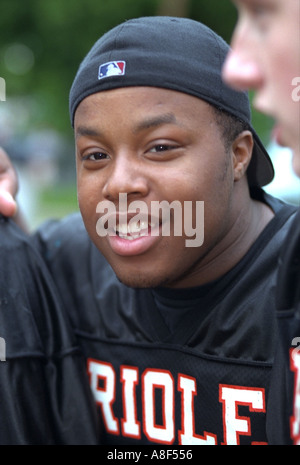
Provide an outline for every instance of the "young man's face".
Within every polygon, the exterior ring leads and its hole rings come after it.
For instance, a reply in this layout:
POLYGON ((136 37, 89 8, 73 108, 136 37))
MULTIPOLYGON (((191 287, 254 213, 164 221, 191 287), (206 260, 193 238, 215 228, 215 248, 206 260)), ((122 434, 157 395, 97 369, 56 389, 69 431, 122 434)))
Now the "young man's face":
POLYGON ((135 87, 105 91, 91 95, 83 100, 76 111, 75 120, 76 155, 79 205, 87 231, 97 247, 104 255, 121 281, 127 285, 135 287, 152 287, 160 285, 175 286, 189 286, 199 284, 199 269, 209 268, 231 241, 230 236, 237 208, 233 192, 234 181, 233 156, 225 152, 224 143, 214 117, 213 109, 202 100, 176 91, 146 87, 135 87), (166 219, 152 207, 164 201, 169 205, 176 200, 175 210, 170 210, 170 233, 163 232, 166 219), (192 239, 191 226, 197 229, 197 243, 188 247, 186 241, 192 239), (99 234, 102 216, 108 221, 104 228, 113 228, 105 235, 99 234), (204 201, 204 244, 201 239, 203 226, 203 220, 199 201, 204 201), (136 221, 137 205, 141 208, 143 216, 142 221, 136 221), (120 194, 125 195, 125 214, 120 202, 120 194), (184 201, 189 201, 192 210, 193 224, 190 210, 184 208, 184 201), (179 204, 182 208, 182 228, 178 216, 179 204), (115 225, 118 231, 113 231, 115 225))
POLYGON ((255 89, 254 105, 259 110, 275 119, 274 137, 279 144, 291 147, 294 153, 293 166, 296 173, 300 176, 300 111, 299 107, 300 91, 300 0, 234 0, 239 12, 238 23, 234 32, 231 45, 233 50, 228 56, 224 66, 223 75, 226 82, 239 89, 255 89))

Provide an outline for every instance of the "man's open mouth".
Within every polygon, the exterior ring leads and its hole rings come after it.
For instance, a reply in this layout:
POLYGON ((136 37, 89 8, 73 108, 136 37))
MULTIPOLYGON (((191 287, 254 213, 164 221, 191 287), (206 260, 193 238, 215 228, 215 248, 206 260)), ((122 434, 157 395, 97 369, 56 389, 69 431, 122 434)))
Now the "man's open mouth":
POLYGON ((118 235, 121 239, 130 240, 134 240, 146 236, 151 235, 151 232, 159 225, 159 221, 156 222, 152 221, 136 219, 133 217, 127 222, 121 222, 119 221, 113 229, 116 235, 118 235))
POLYGON ((118 216, 116 223, 113 229, 115 234, 122 239, 126 239, 130 241, 137 239, 141 237, 148 236, 154 233, 153 235, 159 235, 154 231, 157 231, 161 222, 158 219, 154 220, 148 220, 148 218, 141 219, 133 216, 129 220, 125 221, 121 216, 118 216))

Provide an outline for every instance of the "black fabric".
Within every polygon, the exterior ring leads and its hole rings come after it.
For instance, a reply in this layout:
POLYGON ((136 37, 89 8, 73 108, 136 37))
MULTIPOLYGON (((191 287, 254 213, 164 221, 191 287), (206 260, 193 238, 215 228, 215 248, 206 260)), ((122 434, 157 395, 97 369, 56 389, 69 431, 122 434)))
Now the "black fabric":
MULTIPOLYGON (((212 288, 218 284, 215 282, 201 286, 187 289, 178 289, 160 288, 152 289, 151 292, 155 302, 156 307, 157 307, 170 331, 172 332, 181 325, 182 318, 192 311, 196 308, 202 307, 202 301, 212 288)), ((206 313, 202 311, 200 316, 204 318, 206 313)))
MULTIPOLYGON (((231 270, 222 277, 213 282, 193 288, 187 289, 177 289, 159 288, 151 290, 155 303, 171 332, 175 330, 175 328, 180 326, 183 317, 188 318, 188 314, 193 311, 197 313, 198 317, 204 319, 209 309, 207 303, 210 299, 210 295, 215 293, 219 289, 223 287, 227 288, 227 284, 231 279, 232 276, 243 272, 244 268, 248 266, 249 260, 253 260, 259 254, 261 249, 269 240, 272 235, 272 230, 278 227, 278 217, 275 222, 271 222, 262 235, 260 239, 251 249, 241 261, 231 270), (205 309, 200 314, 199 308, 205 309)), ((251 189, 252 198, 259 201, 264 202, 264 196, 261 189, 251 189)), ((278 211, 278 205, 271 196, 267 198, 269 205, 274 211, 278 211)), ((284 214, 281 218, 282 225, 287 219, 284 214)))
POLYGON ((299 415, 300 363, 296 372, 294 366, 292 357, 295 356, 299 359, 300 355, 300 302, 300 211, 298 211, 282 248, 278 275, 277 292, 277 312, 279 336, 273 373, 274 383, 271 391, 270 402, 271 408, 276 407, 276 414, 273 425, 271 439, 273 444, 295 444, 300 445, 300 419, 299 415), (293 427, 293 420, 297 426, 293 427))
POLYGON ((275 350, 278 340, 275 312, 276 304, 275 293, 279 252, 292 220, 294 210, 260 191, 256 194, 273 208, 275 216, 267 226, 242 260, 207 293, 199 306, 183 316, 179 325, 171 332, 156 305, 152 290, 127 288, 119 282, 111 268, 89 239, 79 214, 75 214, 59 222, 49 222, 40 229, 35 239, 55 280, 86 358, 92 390, 96 399, 98 413, 103 425, 101 440, 103 444, 178 444, 183 443, 252 444, 269 442, 269 426, 275 425, 272 419, 273 411, 268 408, 271 377, 275 350), (235 434, 235 428, 242 430, 235 434))
POLYGON ((93 444, 97 444, 99 437, 94 405, 89 388, 85 362, 49 273, 41 257, 31 246, 27 237, 10 220, 0 217, 0 336, 5 343, 2 347, 0 366, 0 445, 93 444))
POLYGON ((205 25, 187 18, 161 17, 150 17, 136 18, 126 21, 104 34, 93 46, 80 65, 70 90, 69 105, 71 121, 73 126, 76 108, 83 99, 90 95, 101 91, 132 86, 147 86, 158 87, 183 92, 206 101, 218 108, 223 110, 247 123, 254 136, 254 145, 252 158, 248 170, 249 185, 264 186, 273 180, 274 172, 271 161, 262 143, 251 125, 251 115, 249 99, 246 92, 239 92, 226 85, 222 79, 222 67, 229 49, 228 45, 224 40, 205 25), (110 64, 119 70, 117 63, 122 63, 122 72, 101 74, 101 66, 110 64))
POLYGON ((280 267, 278 279, 277 296, 278 310, 285 312, 291 310, 298 320, 300 319, 300 241, 300 210, 298 213, 290 229, 286 242, 284 243, 280 259, 280 267))

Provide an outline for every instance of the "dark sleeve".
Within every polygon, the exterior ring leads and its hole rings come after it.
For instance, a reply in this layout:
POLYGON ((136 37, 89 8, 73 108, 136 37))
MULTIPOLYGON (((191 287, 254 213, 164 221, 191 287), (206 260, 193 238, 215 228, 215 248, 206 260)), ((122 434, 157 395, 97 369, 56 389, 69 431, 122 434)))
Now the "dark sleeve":
POLYGON ((51 277, 40 255, 21 231, 10 221, 1 216, 0 221, 0 397, 0 445, 23 444, 96 444, 99 436, 94 403, 90 390, 84 360, 72 331, 51 277))
POLYGON ((269 405, 270 419, 268 427, 270 432, 270 439, 272 444, 288 445, 293 444, 300 445, 300 420, 299 414, 300 386, 300 353, 299 349, 300 329, 300 210, 294 219, 286 239, 283 245, 280 257, 276 293, 277 319, 279 338, 275 358, 270 388, 269 405))

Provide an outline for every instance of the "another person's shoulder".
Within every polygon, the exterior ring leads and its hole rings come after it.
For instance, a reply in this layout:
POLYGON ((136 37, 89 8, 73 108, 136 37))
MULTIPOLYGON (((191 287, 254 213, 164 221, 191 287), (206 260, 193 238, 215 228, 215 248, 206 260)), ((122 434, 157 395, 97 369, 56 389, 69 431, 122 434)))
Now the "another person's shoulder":
POLYGON ((41 224, 37 230, 35 234, 43 239, 48 241, 52 239, 57 239, 59 236, 63 241, 78 240, 82 239, 87 236, 87 235, 83 221, 80 213, 76 212, 68 215, 61 219, 51 219, 41 224))
POLYGON ((287 236, 282 248, 279 263, 279 271, 277 287, 277 300, 278 310, 282 312, 285 317, 287 309, 297 309, 297 317, 299 322, 299 312, 300 308, 299 304, 300 300, 299 286, 300 272, 300 210, 299 208, 295 217, 294 217, 289 229, 287 236))
POLYGON ((32 237, 32 241, 46 259, 49 260, 53 259, 57 254, 71 251, 76 254, 79 251, 90 247, 90 240, 86 230, 80 213, 75 212, 70 214, 63 218, 58 220, 49 220, 43 223, 35 232, 32 237))
MULTIPOLYGON (((0 259, 1 263, 0 272, 0 320, 1 336, 8 339, 8 356, 13 357, 17 354, 24 356, 35 354, 40 357, 52 356, 53 348, 50 343, 52 334, 52 320, 59 319, 63 328, 65 324, 61 307, 61 303, 49 273, 43 259, 26 234, 10 219, 0 216, 0 259)), ((73 336, 65 330, 64 338, 61 342, 65 349, 70 349, 74 346, 73 336)), ((56 350, 61 350, 57 345, 56 350)))
POLYGON ((11 252, 14 252, 19 249, 24 251, 29 250, 33 251, 27 236, 16 224, 13 220, 4 216, 0 214, 0 251, 1 257, 11 252))

